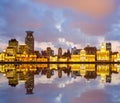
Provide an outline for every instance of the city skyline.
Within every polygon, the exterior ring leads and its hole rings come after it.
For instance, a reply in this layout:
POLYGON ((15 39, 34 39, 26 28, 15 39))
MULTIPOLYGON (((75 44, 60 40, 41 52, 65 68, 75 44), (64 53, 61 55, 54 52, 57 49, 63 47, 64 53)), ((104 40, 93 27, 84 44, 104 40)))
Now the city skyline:
POLYGON ((76 46, 77 48, 81 48, 88 44, 95 46, 100 46, 98 45, 102 42, 111 42, 113 45, 113 50, 115 51, 119 51, 120 47, 119 36, 120 38, 119 29, 119 17, 120 17, 119 13, 120 1, 118 0, 107 0, 103 1, 97 0, 92 0, 91 2, 86 0, 82 0, 75 2, 72 0, 69 2, 68 0, 61 2, 53 0, 50 3, 49 0, 29 0, 23 1, 25 0, 20 0, 11 2, 10 0, 1 0, 0 3, 1 10, 0 11, 1 16, 0 17, 1 24, 0 27, 0 39, 1 37, 0 42, 1 47, 0 49, 4 49, 4 46, 8 45, 6 43, 9 39, 10 38, 15 38, 21 42, 22 43, 24 42, 23 39, 25 35, 24 31, 29 30, 35 31, 34 35, 35 39, 35 48, 39 50, 41 49, 45 49, 46 47, 50 46, 55 49, 59 47, 63 47, 61 48, 66 49, 76 46), (3 11, 6 10, 6 12, 3 11))
POLYGON ((0 103, 67 103, 120 103, 120 36, 120 0, 0 0, 0 103))
MULTIPOLYGON (((87 44, 85 46, 81 47, 74 46, 70 48, 67 48, 65 49, 60 46, 57 48, 56 47, 54 51, 54 48, 51 48, 53 47, 49 45, 44 47, 44 49, 36 49, 35 46, 34 40, 35 41, 34 37, 35 39, 34 35, 34 31, 28 30, 30 31, 24 31, 26 32, 25 36, 27 37, 23 38, 23 42, 18 41, 15 37, 13 38, 9 38, 9 39, 6 44, 6 47, 4 45, 4 49, 1 50, 2 53, 5 49, 6 50, 7 45, 8 47, 10 42, 11 41, 15 41, 13 40, 17 41, 17 45, 18 47, 24 45, 22 46, 27 45, 32 45, 27 48, 29 48, 26 52, 29 54, 31 54, 29 52, 30 52, 32 48, 32 55, 36 50, 40 52, 46 50, 48 48, 49 48, 53 49, 55 55, 56 54, 58 53, 58 49, 60 49, 61 48, 63 52, 67 52, 67 50, 71 50, 70 51, 73 49, 79 49, 77 50, 81 49, 85 49, 87 47, 92 47, 97 49, 95 50, 99 50, 101 45, 104 44, 106 49, 107 47, 108 46, 105 45, 110 44, 110 48, 108 47, 110 49, 110 51, 115 52, 119 52, 119 50, 117 51, 115 51, 111 48, 113 48, 113 44, 112 43, 108 41, 109 42, 103 42, 99 43, 99 45, 98 46, 87 44), (28 39, 31 38, 30 40, 28 39), (33 41, 32 39, 33 37, 33 41), (29 51, 28 53, 27 51, 28 51, 29 51)), ((60 40, 63 41, 64 43, 64 40, 60 40)))

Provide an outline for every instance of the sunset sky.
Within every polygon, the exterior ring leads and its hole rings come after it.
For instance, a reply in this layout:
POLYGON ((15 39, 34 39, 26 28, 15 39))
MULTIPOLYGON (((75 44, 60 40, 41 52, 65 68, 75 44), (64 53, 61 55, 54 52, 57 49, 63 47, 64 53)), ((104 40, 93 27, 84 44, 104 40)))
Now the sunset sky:
POLYGON ((7 45, 8 41, 12 38, 16 38, 20 43, 20 44, 24 44, 24 39, 26 35, 25 31, 28 30, 33 30, 34 32, 35 44, 35 49, 39 50, 44 49, 48 46, 52 47, 55 51, 57 47, 61 47, 64 49, 69 49, 75 46, 78 48, 82 48, 88 44, 92 46, 96 46, 99 48, 100 43, 103 42, 111 42, 113 46, 113 50, 115 51, 119 51, 120 49, 120 0, 11 0, 0 0, 0 42, 1 50, 5 48, 7 45))

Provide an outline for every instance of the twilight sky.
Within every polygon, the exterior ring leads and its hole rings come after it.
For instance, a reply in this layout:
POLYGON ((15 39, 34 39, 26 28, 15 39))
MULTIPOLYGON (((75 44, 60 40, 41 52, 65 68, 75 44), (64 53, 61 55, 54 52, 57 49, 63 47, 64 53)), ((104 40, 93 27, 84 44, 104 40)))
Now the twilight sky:
POLYGON ((112 42, 114 52, 115 50, 119 51, 120 49, 120 33, 119 35, 120 29, 120 0, 11 0, 0 0, 0 42, 1 50, 4 49, 8 42, 11 38, 15 38, 20 41, 20 45, 24 43, 24 39, 26 35, 25 31, 28 30, 33 30, 34 32, 35 44, 35 48, 39 50, 42 49, 46 49, 47 46, 49 46, 56 50, 56 48, 61 47, 64 49, 69 49, 75 46, 79 48, 81 48, 86 45, 89 44, 93 46, 97 46, 99 49, 99 44, 102 42, 112 42))

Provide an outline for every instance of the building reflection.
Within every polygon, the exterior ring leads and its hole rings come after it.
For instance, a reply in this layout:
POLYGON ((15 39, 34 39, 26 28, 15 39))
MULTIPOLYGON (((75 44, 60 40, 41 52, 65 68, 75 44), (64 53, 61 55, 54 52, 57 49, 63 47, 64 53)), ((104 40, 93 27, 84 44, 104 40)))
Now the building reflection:
POLYGON ((98 77, 100 78, 100 82, 105 83, 111 83, 112 79, 112 73, 116 73, 116 74, 120 72, 120 64, 21 64, 17 65, 11 64, 3 64, 5 65, 0 65, 0 73, 2 73, 8 80, 8 85, 10 85, 12 87, 16 87, 21 80, 24 83, 26 91, 26 94, 33 94, 34 84, 34 76, 37 75, 45 75, 49 80, 56 72, 58 77, 58 78, 62 78, 63 74, 64 74, 71 78, 84 78, 89 81, 92 79, 96 79, 98 77))

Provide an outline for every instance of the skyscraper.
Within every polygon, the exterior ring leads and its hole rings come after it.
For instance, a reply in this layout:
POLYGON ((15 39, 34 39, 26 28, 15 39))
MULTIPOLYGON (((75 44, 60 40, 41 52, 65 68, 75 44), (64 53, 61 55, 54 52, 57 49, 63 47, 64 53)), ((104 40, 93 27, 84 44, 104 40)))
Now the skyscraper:
POLYGON ((108 43, 106 43, 106 50, 109 50, 111 52, 112 51, 112 47, 110 42, 108 43))
POLYGON ((33 31, 26 31, 27 35, 25 39, 25 43, 27 47, 27 53, 29 54, 33 54, 34 52, 34 42, 33 31))
POLYGON ((28 71, 26 74, 25 89, 26 87, 26 94, 33 94, 34 82, 34 73, 32 71, 28 71))

